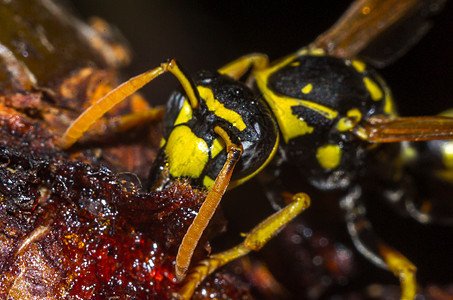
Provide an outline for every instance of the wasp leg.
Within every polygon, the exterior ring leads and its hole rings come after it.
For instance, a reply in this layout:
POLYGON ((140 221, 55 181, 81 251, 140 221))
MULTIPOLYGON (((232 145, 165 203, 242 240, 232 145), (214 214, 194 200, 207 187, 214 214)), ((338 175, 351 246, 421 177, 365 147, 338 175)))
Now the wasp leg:
POLYGON ((89 138, 96 136, 102 136, 109 132, 115 133, 124 132, 128 130, 142 125, 152 121, 157 121, 161 120, 164 114, 165 110, 164 106, 159 106, 151 108, 124 115, 114 117, 110 119, 100 119, 95 122, 90 129, 85 135, 89 138))
POLYGON ((237 246, 231 249, 221 253, 213 255, 207 259, 201 261, 197 267, 193 268, 187 277, 186 282, 179 292, 180 299, 190 299, 197 286, 210 274, 217 269, 231 261, 247 254, 252 250, 257 251, 261 249, 271 238, 278 234, 283 227, 295 217, 303 211, 308 208, 310 204, 310 200, 309 196, 303 193, 299 193, 291 196, 291 202, 285 207, 272 215, 260 223, 249 232, 243 242, 237 246))
POLYGON ((112 119, 107 121, 107 125, 109 129, 113 131, 122 132, 149 122, 154 121, 161 120, 164 114, 165 110, 164 106, 158 106, 153 108, 124 115, 112 118, 112 119))
POLYGON ((349 233, 356 248, 366 257, 378 266, 391 271, 399 278, 401 286, 401 299, 406 300, 415 298, 417 286, 415 277, 416 267, 405 257, 397 251, 388 246, 376 236, 371 224, 366 217, 366 210, 360 201, 362 193, 360 188, 356 186, 342 199, 341 204, 346 212, 346 220, 349 233))
POLYGON ((193 253, 204 230, 207 226, 227 188, 235 165, 240 158, 243 152, 242 145, 233 143, 230 137, 226 131, 220 127, 216 126, 213 130, 224 140, 227 151, 227 159, 223 167, 215 180, 213 185, 199 211, 182 240, 176 259, 176 271, 175 273, 178 280, 183 280, 190 264, 193 253))
MULTIPOLYGON (((452 181, 437 177, 437 173, 431 174, 433 176, 427 176, 425 169, 419 168, 425 172, 422 174, 407 174, 403 177, 397 177, 397 182, 392 180, 385 182, 386 189, 383 194, 384 198, 398 214, 404 217, 411 217, 421 224, 439 224, 449 226, 453 226, 453 206, 450 200, 452 181), (418 176, 422 176, 423 184, 417 184, 419 181, 418 176)), ((452 170, 446 170, 450 173, 452 170)))
POLYGON ((453 225, 452 209, 451 205, 440 205, 434 201, 427 199, 423 199, 419 201, 415 201, 414 199, 406 199, 405 203, 405 207, 410 216, 419 222, 423 224, 440 224, 449 226, 453 225))
POLYGON ((248 55, 243 56, 218 69, 218 72, 222 74, 227 75, 235 79, 241 78, 251 67, 255 70, 259 70, 263 69, 267 67, 269 63, 268 57, 266 55, 258 53, 253 53, 248 55))
POLYGON ((68 148, 80 139, 80 138, 90 127, 94 123, 115 106, 126 98, 157 77, 167 72, 171 72, 179 81, 183 87, 193 108, 198 107, 198 99, 196 95, 196 91, 193 85, 186 75, 182 72, 178 64, 174 59, 169 62, 162 63, 161 66, 141 74, 128 80, 110 92, 88 108, 71 124, 59 141, 60 147, 64 149, 68 148))

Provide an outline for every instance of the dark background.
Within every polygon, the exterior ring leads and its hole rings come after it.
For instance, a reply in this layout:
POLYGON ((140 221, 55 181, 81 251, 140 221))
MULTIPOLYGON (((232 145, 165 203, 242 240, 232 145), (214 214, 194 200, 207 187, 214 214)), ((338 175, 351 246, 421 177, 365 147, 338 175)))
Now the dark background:
MULTIPOLYGON (((190 73, 202 69, 214 69, 242 55, 252 52, 260 52, 268 54, 272 60, 290 53, 311 42, 334 22, 348 6, 351 1, 334 1, 328 0, 306 1, 214 1, 210 0, 188 1, 177 0, 161 1, 139 0, 130 1, 118 0, 104 1, 82 0, 73 0, 73 4, 82 17, 99 16, 118 27, 130 43, 134 53, 133 62, 124 72, 127 76, 132 76, 154 67, 167 58, 177 58, 190 73)), ((434 26, 424 39, 395 64, 381 71, 394 93, 402 114, 434 114, 450 106, 449 102, 453 97, 453 58, 453 3, 449 2, 441 15, 434 18, 434 26)), ((169 76, 158 83, 152 83, 144 92, 152 102, 165 102, 167 96, 176 84, 175 80, 169 76)))
MULTIPOLYGON (((132 64, 124 70, 123 75, 127 78, 159 65, 161 61, 171 58, 177 58, 190 73, 202 69, 215 69, 240 56, 252 52, 267 53, 272 60, 290 53, 309 43, 336 21, 341 14, 349 6, 350 1, 317 0, 313 1, 219 1, 210 0, 190 1, 175 0, 163 1, 138 0, 130 1, 112 0, 108 1, 72 0, 75 10, 85 19, 91 16, 99 16, 118 27, 129 42, 134 54, 132 64)), ((453 4, 450 0, 442 13, 434 18, 434 25, 430 32, 413 48, 395 63, 380 71, 392 90, 402 115, 432 115, 453 106, 453 4)), ((424 282, 452 283, 453 278, 451 271, 452 235, 451 229, 434 226, 422 226, 409 219, 400 218, 387 207, 374 205, 371 215, 379 233, 392 245, 413 260, 419 267, 418 279, 424 282)), ((253 213, 259 211, 259 215, 266 215, 271 211, 264 200, 259 184, 253 181, 228 193, 225 214, 229 222, 229 231, 236 232, 245 231, 263 217, 252 217, 253 213), (253 202, 246 193, 251 192, 257 202, 253 202)), ((145 96, 153 103, 165 103, 167 96, 178 84, 172 76, 159 78, 144 89, 145 96)), ((379 274, 377 282, 396 282, 392 275, 365 262, 371 273, 379 274)), ((322 217, 328 220, 330 215, 326 213, 322 217)))

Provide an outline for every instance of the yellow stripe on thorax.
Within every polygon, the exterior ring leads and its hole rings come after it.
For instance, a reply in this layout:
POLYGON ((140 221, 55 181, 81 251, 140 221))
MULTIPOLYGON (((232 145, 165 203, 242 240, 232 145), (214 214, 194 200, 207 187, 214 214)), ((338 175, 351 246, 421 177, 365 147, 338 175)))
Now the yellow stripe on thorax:
POLYGON ((292 112, 292 107, 301 106, 308 108, 316 112, 329 119, 337 118, 338 112, 325 106, 306 100, 298 99, 280 95, 269 89, 267 85, 269 76, 279 69, 292 62, 297 57, 294 55, 290 55, 284 59, 279 63, 272 66, 266 69, 255 71, 254 74, 258 87, 263 94, 266 101, 269 105, 278 121, 278 123, 284 139, 286 143, 293 138, 313 132, 314 128, 308 125, 307 123, 292 112))
POLYGON ((211 89, 201 86, 197 86, 199 93, 201 98, 205 100, 207 106, 210 111, 214 112, 214 114, 230 123, 241 131, 243 131, 246 127, 246 126, 242 118, 239 114, 232 110, 225 108, 224 104, 220 103, 216 98, 215 100, 213 93, 211 89))

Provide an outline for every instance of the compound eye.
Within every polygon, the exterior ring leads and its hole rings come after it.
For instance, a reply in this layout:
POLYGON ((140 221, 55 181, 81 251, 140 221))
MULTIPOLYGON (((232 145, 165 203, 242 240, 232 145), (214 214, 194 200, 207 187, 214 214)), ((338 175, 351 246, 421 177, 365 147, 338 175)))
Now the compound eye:
POLYGON ((163 122, 163 136, 167 139, 172 130, 176 125, 186 123, 193 118, 193 110, 189 102, 185 96, 178 92, 174 92, 171 96, 167 104, 165 116, 163 122))

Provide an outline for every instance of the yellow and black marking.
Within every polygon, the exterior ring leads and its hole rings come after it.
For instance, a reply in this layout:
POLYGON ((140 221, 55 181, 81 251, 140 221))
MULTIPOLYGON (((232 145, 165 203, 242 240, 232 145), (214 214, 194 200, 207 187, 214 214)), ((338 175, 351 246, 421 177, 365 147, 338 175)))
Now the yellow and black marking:
POLYGON ((267 67, 256 68, 253 72, 257 87, 264 97, 276 119, 284 142, 285 152, 291 162, 296 163, 309 180, 318 187, 328 188, 336 188, 347 185, 361 160, 357 157, 367 147, 366 143, 359 144, 351 131, 372 112, 380 115, 395 116, 391 94, 380 77, 364 63, 358 60, 343 59, 326 56, 322 49, 303 49, 295 54, 290 55, 267 67))
POLYGON ((213 130, 215 126, 220 126, 240 143, 244 149, 242 157, 236 166, 231 185, 236 185, 248 179, 268 163, 275 153, 278 145, 278 133, 277 126, 268 107, 262 99, 256 98, 249 88, 227 76, 214 72, 202 71, 194 80, 195 92, 198 98, 198 108, 194 109, 184 94, 175 92, 170 99, 167 105, 167 113, 164 119, 164 126, 162 150, 150 174, 159 174, 158 168, 168 167, 170 176, 177 178, 185 177, 189 179, 192 185, 210 189, 221 169, 226 159, 225 144, 213 130))
MULTIPOLYGON (((355 136, 354 129, 371 114, 394 116, 392 99, 388 90, 382 80, 362 62, 325 56, 323 51, 318 49, 303 49, 269 66, 265 55, 254 54, 243 57, 220 69, 218 73, 205 71, 198 73, 193 82, 183 85, 186 93, 175 92, 169 100, 163 126, 162 148, 150 174, 156 183, 163 184, 174 178, 187 178, 193 186, 205 187, 209 192, 207 199, 214 197, 219 184, 226 189, 226 183, 219 178, 226 166, 228 148, 225 142, 243 146, 242 155, 235 167, 229 187, 234 187, 259 173, 272 159, 280 145, 290 161, 298 165, 303 174, 315 185, 323 189, 342 188, 349 185, 363 160, 362 154, 368 150, 369 143, 361 141, 355 136), (238 80, 250 69, 255 82, 255 92, 238 80), (222 128, 223 137, 219 137, 214 128, 222 128), (161 181, 160 174, 168 174, 169 178, 161 181), (189 100, 190 94, 197 100, 189 100), (162 173, 164 167, 168 172, 162 173)), ((185 237, 177 258, 177 278, 182 278, 187 270, 196 243, 187 243, 186 239, 193 240, 192 235, 199 236, 203 231, 190 229, 190 235, 185 237)), ((197 219, 193 225, 198 228, 201 224, 197 219)), ((210 218, 204 218, 203 229, 210 218)), ((221 199, 215 195, 216 202, 221 199)))
MULTIPOLYGON (((227 188, 236 186, 256 175, 270 162, 280 147, 288 160, 298 166, 303 176, 321 190, 344 188, 350 186, 360 170, 367 154, 376 147, 371 147, 371 137, 363 126, 375 115, 389 119, 395 117, 394 106, 390 93, 381 78, 360 61, 326 56, 322 49, 303 49, 271 65, 263 54, 253 54, 239 59, 215 72, 201 71, 192 79, 185 74, 174 60, 134 78, 120 86, 87 110, 68 130, 62 141, 62 145, 67 146, 76 141, 98 117, 126 96, 165 72, 171 72, 182 85, 183 91, 175 92, 168 101, 163 124, 163 134, 161 149, 150 173, 150 181, 153 188, 160 188, 175 179, 185 178, 195 187, 205 188, 208 194, 200 212, 184 238, 178 253, 176 267, 178 280, 184 278, 199 238, 203 232, 227 188), (239 80, 251 68, 251 77, 254 81, 254 89, 239 80)), ((275 229, 283 226, 290 219, 276 218, 275 229)), ((408 140, 413 139, 418 129, 414 131, 407 130, 408 140)), ((451 157, 445 149, 445 164, 450 165, 451 157)), ((278 231, 272 228, 265 232, 270 237, 278 231)), ((410 294, 414 289, 414 282, 405 291, 410 294)), ((386 135, 378 135, 377 141, 385 140, 386 135)), ((392 254, 398 264, 402 259, 392 254)), ((190 282, 193 288, 199 282, 190 282)))
MULTIPOLYGON (((445 181, 453 182, 453 147, 450 141, 432 141, 453 137, 453 119, 425 118, 398 118, 390 91, 381 78, 362 61, 346 58, 355 56, 366 45, 359 42, 366 37, 360 29, 376 18, 367 18, 367 14, 383 17, 376 31, 382 30, 392 23, 388 17, 379 16, 383 12, 373 6, 387 9, 393 17, 396 0, 390 1, 365 0, 357 2, 338 24, 308 47, 271 64, 264 54, 251 54, 238 59, 214 72, 201 71, 193 79, 183 71, 175 60, 164 62, 158 67, 128 80, 92 105, 70 126, 59 142, 61 148, 67 148, 77 141, 89 127, 115 105, 158 76, 170 71, 182 85, 182 91, 175 92, 168 102, 163 124, 161 148, 150 173, 150 184, 153 189, 162 188, 174 179, 185 178, 192 186, 207 189, 207 198, 182 241, 176 260, 176 275, 179 280, 183 279, 189 267, 196 245, 226 190, 244 182, 256 175, 272 160, 278 149, 282 156, 277 162, 286 160, 298 167, 302 176, 320 190, 339 189, 344 191, 342 206, 345 210, 350 234, 359 251, 380 267, 389 269, 400 278, 403 298, 413 299, 416 291, 415 267, 403 256, 380 241, 373 232, 362 205, 362 184, 369 178, 395 183, 395 172, 389 175, 387 169, 397 170, 399 176, 410 163, 421 170, 429 170, 445 181), (435 159, 436 164, 422 160, 427 156, 435 159), (414 146, 411 142, 421 140, 428 142, 414 146), (410 142, 400 147, 401 140, 410 142), (383 143, 395 143, 387 148, 383 143)), ((292 203, 256 227, 242 244, 232 250, 205 260, 203 268, 194 269, 199 275, 190 278, 180 296, 189 299, 199 282, 217 267, 252 250, 257 250, 308 205, 308 196, 298 193, 291 199, 292 203)), ((440 209, 422 198, 421 205, 407 201, 408 212, 423 222, 437 218, 440 209)), ((138 123, 146 114, 149 118, 160 113, 150 112, 123 118, 118 128, 138 123)))

